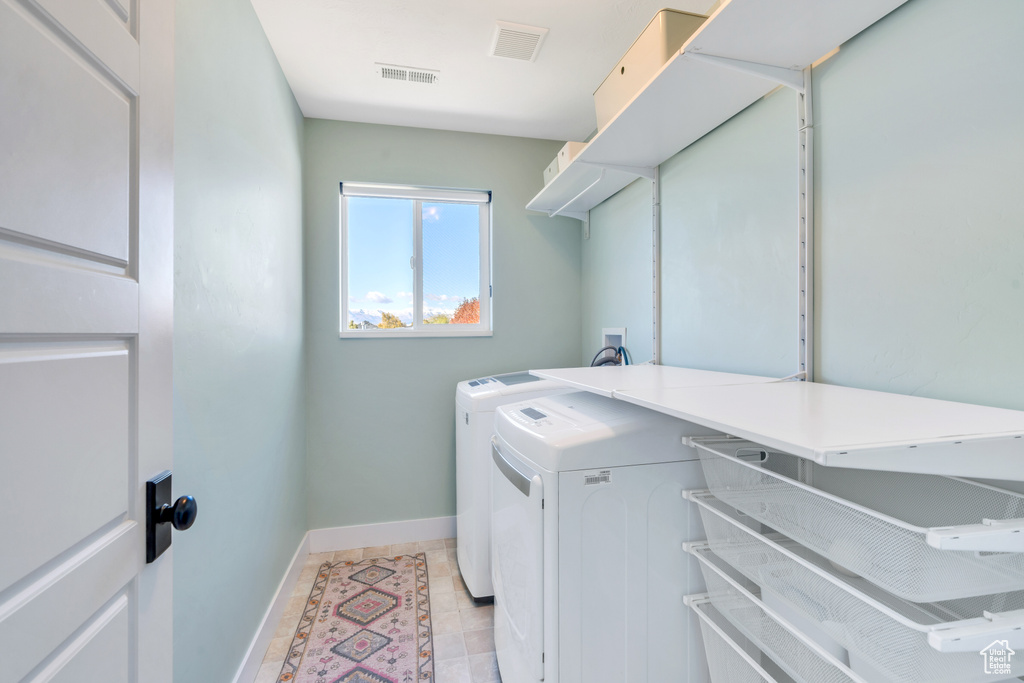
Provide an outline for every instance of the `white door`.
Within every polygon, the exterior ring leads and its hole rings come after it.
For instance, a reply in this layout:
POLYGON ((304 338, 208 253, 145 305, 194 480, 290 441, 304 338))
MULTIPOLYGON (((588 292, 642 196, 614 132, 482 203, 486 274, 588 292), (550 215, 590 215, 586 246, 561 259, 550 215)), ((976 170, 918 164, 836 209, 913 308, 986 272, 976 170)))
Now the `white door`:
POLYGON ((171 466, 171 363, 173 248, 173 0, 0 0, 0 683, 23 681, 171 683, 171 553, 145 564, 145 480, 171 466))

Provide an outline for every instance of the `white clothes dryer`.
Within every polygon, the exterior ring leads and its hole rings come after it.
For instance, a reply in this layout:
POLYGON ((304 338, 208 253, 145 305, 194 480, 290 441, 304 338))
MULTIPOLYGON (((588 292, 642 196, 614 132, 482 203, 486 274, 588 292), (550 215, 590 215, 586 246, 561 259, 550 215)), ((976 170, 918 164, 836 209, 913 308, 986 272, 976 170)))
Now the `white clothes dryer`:
POLYGON ((490 440, 494 430, 494 411, 501 405, 556 393, 564 393, 571 390, 562 383, 535 377, 526 372, 516 372, 458 382, 456 394, 457 557, 460 571, 471 595, 476 599, 487 598, 493 595, 490 566, 490 440))
POLYGON ((640 683, 651 682, 706 683, 708 675, 697 622, 682 597, 705 589, 700 570, 681 544, 705 538, 697 509, 681 496, 684 490, 705 486, 697 452, 681 443, 684 436, 715 432, 684 421, 597 394, 579 392, 540 398, 498 408, 492 442, 492 575, 495 591, 495 644, 502 683, 640 683))

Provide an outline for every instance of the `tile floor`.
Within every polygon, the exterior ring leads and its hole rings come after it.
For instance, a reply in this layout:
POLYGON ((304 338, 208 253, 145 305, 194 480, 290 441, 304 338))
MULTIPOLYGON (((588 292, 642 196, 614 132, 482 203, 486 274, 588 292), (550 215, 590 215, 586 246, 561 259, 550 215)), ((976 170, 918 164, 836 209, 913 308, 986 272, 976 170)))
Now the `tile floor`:
POLYGON ((459 572, 455 554, 456 539, 440 540, 312 554, 307 559, 254 683, 276 683, 319 567, 324 562, 330 559, 334 561, 358 560, 424 552, 427 560, 434 652, 434 683, 500 683, 493 643, 493 605, 476 605, 469 595, 459 572))

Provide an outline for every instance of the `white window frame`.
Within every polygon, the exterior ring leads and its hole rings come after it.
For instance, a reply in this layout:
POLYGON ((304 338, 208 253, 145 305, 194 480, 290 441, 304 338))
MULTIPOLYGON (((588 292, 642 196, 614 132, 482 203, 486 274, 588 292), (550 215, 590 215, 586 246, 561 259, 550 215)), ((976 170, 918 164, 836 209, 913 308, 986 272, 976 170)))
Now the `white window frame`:
POLYGON ((490 278, 491 264, 491 193, 487 191, 346 182, 341 182, 339 208, 340 215, 339 250, 339 337, 353 339, 449 337, 480 337, 493 335, 491 313, 492 291, 490 278), (348 329, 348 216, 346 199, 351 196, 406 199, 415 201, 413 212, 414 252, 410 264, 414 271, 413 284, 413 326, 409 328, 348 329), (476 203, 479 207, 480 229, 479 239, 480 283, 480 324, 423 324, 422 202, 476 203))

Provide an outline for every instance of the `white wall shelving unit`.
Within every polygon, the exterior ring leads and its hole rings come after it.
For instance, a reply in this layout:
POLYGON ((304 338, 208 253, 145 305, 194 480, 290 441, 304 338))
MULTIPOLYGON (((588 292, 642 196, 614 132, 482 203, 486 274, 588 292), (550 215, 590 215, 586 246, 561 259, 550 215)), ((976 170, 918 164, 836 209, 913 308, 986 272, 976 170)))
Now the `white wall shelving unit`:
POLYGON ((583 149, 574 161, 541 190, 525 208, 530 210, 584 219, 585 213, 639 177, 654 178, 654 168, 781 84, 803 91, 803 69, 907 1, 892 0, 727 0, 604 129, 583 149))

